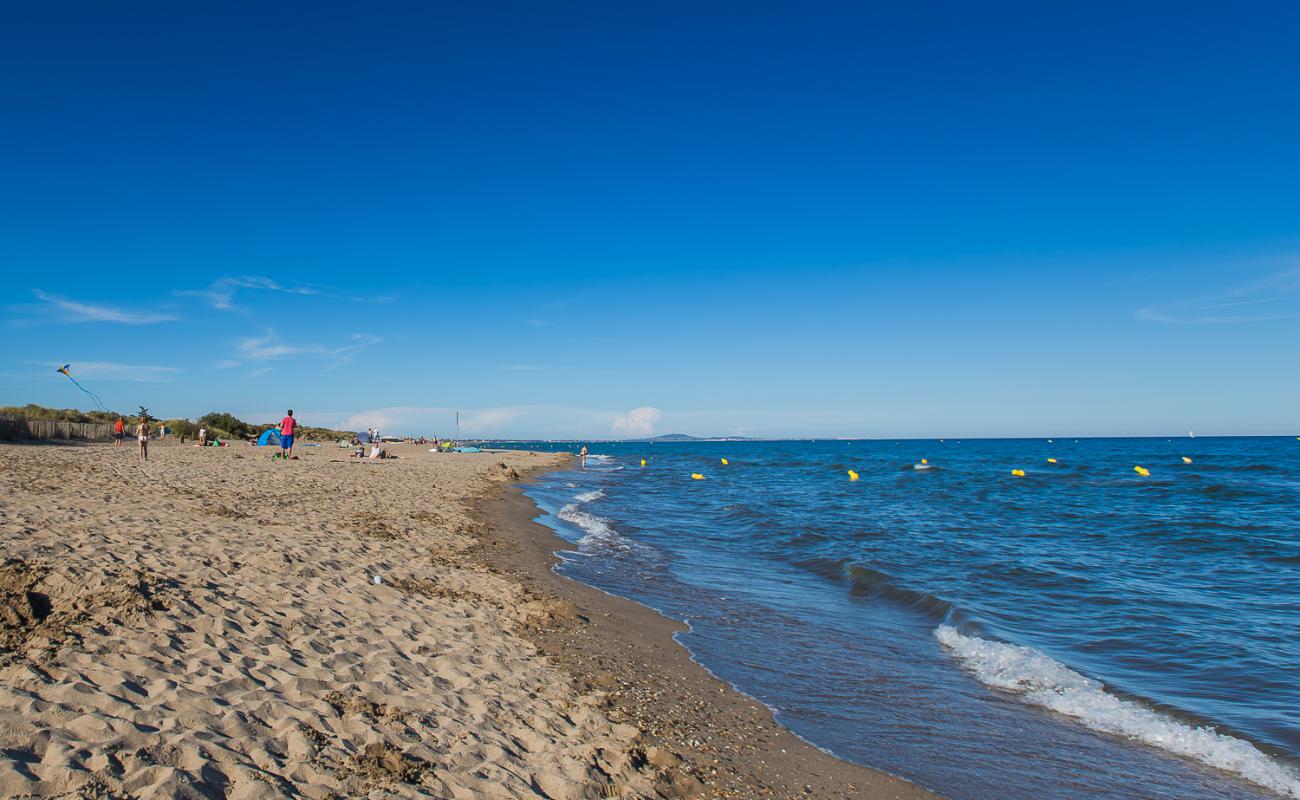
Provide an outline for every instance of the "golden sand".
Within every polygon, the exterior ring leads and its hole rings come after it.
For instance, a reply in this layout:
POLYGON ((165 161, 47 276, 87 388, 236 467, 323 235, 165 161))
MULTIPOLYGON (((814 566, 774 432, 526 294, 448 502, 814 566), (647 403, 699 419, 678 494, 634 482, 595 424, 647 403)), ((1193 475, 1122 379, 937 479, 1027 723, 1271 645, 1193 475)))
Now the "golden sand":
POLYGON ((836 760, 777 726, 766 709, 714 679, 672 641, 678 625, 634 603, 567 581, 550 571, 551 551, 562 544, 529 520, 536 510, 517 491, 502 492, 522 475, 563 463, 567 457, 532 453, 432 454, 422 447, 396 446, 397 460, 359 461, 333 445, 298 448, 299 461, 271 461, 272 448, 154 446, 145 465, 126 447, 2 444, 0 453, 0 796, 135 798, 190 797, 682 798, 689 797, 929 797, 907 782, 836 760))

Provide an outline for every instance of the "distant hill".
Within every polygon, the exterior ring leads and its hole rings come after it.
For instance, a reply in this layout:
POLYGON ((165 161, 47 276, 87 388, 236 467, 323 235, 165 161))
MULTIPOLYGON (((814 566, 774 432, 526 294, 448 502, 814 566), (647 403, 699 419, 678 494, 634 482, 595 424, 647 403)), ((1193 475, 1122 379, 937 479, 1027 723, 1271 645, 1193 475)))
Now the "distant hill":
POLYGON ((663 435, 655 436, 651 438, 651 441, 691 441, 696 440, 699 438, 684 434, 665 434, 663 435))

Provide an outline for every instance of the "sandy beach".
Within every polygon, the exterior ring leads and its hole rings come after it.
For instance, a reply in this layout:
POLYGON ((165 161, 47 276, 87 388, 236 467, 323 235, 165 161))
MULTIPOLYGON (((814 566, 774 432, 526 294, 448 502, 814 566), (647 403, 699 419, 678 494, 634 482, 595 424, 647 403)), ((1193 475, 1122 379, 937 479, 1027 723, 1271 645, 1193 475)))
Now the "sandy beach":
POLYGON ((0 795, 46 797, 380 797, 513 798, 836 797, 915 798, 932 796, 904 781, 834 759, 780 729, 765 708, 714 679, 671 640, 677 625, 642 607, 558 577, 549 569, 558 541, 530 519, 535 512, 514 484, 568 457, 528 453, 431 454, 416 446, 396 446, 400 460, 359 462, 332 445, 299 448, 300 461, 271 462, 270 448, 157 446, 143 466, 129 447, 3 444, 0 452, 0 795))

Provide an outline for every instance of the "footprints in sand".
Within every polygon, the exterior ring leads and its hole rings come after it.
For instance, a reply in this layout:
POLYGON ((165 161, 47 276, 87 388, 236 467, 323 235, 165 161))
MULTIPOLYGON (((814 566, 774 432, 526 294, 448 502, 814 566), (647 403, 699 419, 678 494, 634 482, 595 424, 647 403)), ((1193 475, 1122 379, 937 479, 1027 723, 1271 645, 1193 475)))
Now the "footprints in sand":
POLYGON ((17 557, 0 565, 0 796, 323 798, 365 796, 534 798, 653 797, 653 771, 637 753, 637 729, 609 722, 596 695, 581 696, 515 630, 578 628, 584 621, 573 605, 532 596, 473 561, 482 524, 464 510, 492 479, 514 480, 522 463, 489 456, 426 461, 401 460, 384 470, 347 470, 309 452, 302 461, 276 466, 224 450, 162 447, 151 453, 148 472, 121 468, 113 448, 0 447, 0 549, 17 557))
POLYGON ((124 625, 141 622, 144 616, 167 608, 166 595, 175 592, 176 582, 130 569, 80 570, 71 567, 57 570, 42 561, 7 558, 0 565, 0 666, 20 657, 42 661, 50 659, 65 642, 77 639, 90 628, 102 634, 112 625, 124 625))

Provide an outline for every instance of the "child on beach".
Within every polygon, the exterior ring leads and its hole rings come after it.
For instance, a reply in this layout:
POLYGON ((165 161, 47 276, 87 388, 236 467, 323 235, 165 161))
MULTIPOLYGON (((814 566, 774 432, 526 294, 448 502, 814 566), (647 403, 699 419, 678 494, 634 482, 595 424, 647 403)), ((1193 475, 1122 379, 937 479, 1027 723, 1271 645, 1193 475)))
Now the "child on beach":
POLYGON ((119 417, 114 422, 113 430, 114 448, 120 448, 123 444, 125 423, 123 419, 119 417))
POLYGON ((148 457, 148 443, 150 431, 147 418, 142 417, 135 430, 138 443, 138 456, 140 461, 147 461, 148 457))
POLYGON ((296 421, 293 415, 293 410, 289 409, 286 416, 282 420, 280 424, 281 456, 282 459, 287 459, 291 457, 294 443, 294 435, 296 428, 296 421))

